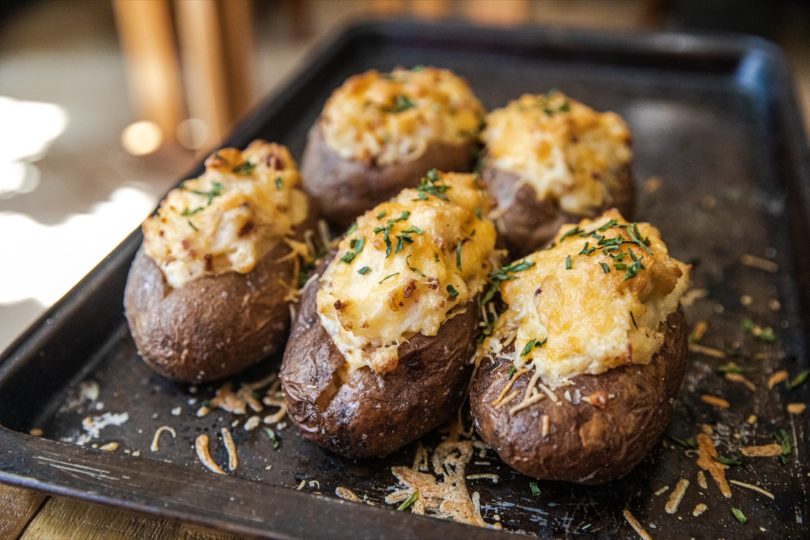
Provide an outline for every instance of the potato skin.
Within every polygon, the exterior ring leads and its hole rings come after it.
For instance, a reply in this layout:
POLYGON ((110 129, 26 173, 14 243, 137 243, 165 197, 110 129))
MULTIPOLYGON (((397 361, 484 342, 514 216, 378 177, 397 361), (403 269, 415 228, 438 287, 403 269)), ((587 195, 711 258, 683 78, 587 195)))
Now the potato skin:
POLYGON ((556 200, 538 200, 534 188, 526 183, 521 185, 518 175, 485 164, 481 171, 481 178, 485 183, 490 194, 496 201, 497 211, 500 216, 496 221, 499 235, 504 241, 510 254, 514 258, 522 257, 543 247, 553 238, 560 226, 566 223, 578 223, 581 219, 598 215, 610 208, 616 207, 623 216, 632 216, 634 208, 634 197, 632 171, 630 165, 625 166, 618 172, 616 181, 608 185, 609 196, 602 206, 589 215, 573 214, 562 210, 556 200))
MULTIPOLYGON (((142 244, 131 266, 124 295, 125 314, 139 354, 149 366, 162 375, 180 382, 197 383, 219 379, 236 373, 283 349, 290 324, 289 306, 283 299, 290 291, 282 282, 290 283, 294 278, 292 261, 277 261, 289 253, 289 247, 281 241, 260 260, 252 271, 246 274, 233 272, 196 279, 176 289, 168 284, 162 271, 146 254, 142 244)), ((301 236, 305 230, 314 228, 317 221, 315 208, 310 204, 309 217, 296 227, 296 236, 301 236)))
MULTIPOLYGON (((503 461, 520 472, 539 479, 564 481, 582 484, 599 484, 622 477, 632 470, 655 444, 670 420, 672 408, 685 372, 687 351, 687 326, 681 309, 667 318, 664 344, 648 365, 629 365, 609 370, 599 375, 581 375, 571 379, 574 384, 556 389, 559 405, 546 399, 510 416, 510 404, 496 408, 491 405, 508 381, 510 361, 484 358, 473 381, 470 402, 476 428, 482 439, 495 449, 503 461), (601 408, 582 401, 576 405, 562 397, 566 390, 573 393, 576 388, 584 398, 600 390, 615 396, 601 408), (541 436, 541 415, 549 415, 550 429, 546 437, 541 436)), ((523 375, 513 386, 520 392, 524 391, 529 378, 523 375)))
POLYGON ((471 358, 475 348, 477 321, 476 311, 472 308, 446 321, 435 336, 429 337, 419 334, 399 347, 399 363, 393 371, 380 375, 366 366, 347 374, 343 368, 345 359, 321 324, 316 310, 317 278, 308 283, 302 294, 300 307, 285 352, 280 374, 289 417, 298 427, 302 437, 338 454, 351 458, 381 457, 389 454, 449 420, 455 413, 463 398, 472 370, 471 358))
POLYGON ((344 159, 326 144, 319 121, 310 130, 302 159, 301 174, 304 188, 319 205, 325 219, 331 224, 339 228, 345 228, 359 215, 378 204, 393 197, 406 187, 413 187, 432 167, 444 171, 464 172, 470 170, 477 146, 474 142, 458 145, 435 142, 430 143, 423 154, 410 161, 383 166, 379 166, 372 162, 344 159))

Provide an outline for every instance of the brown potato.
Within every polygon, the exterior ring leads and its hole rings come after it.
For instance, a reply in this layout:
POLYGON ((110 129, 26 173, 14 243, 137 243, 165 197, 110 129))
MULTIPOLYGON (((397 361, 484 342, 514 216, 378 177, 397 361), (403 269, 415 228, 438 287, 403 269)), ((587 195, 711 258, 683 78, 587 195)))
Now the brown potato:
POLYGON ((472 370, 470 359, 474 351, 478 310, 470 308, 445 322, 436 336, 429 337, 419 334, 400 346, 398 364, 395 369, 381 375, 365 366, 348 374, 345 360, 320 322, 316 309, 318 279, 312 279, 302 292, 300 308, 285 352, 280 374, 290 419, 297 425, 303 437, 343 456, 354 458, 385 456, 444 423, 454 415, 461 401, 472 370))
POLYGON ((500 217, 496 220, 499 234, 513 258, 519 258, 544 246, 552 239, 561 226, 566 223, 575 223, 586 217, 600 214, 609 208, 616 207, 624 216, 632 216, 634 209, 634 194, 631 167, 627 165, 610 176, 616 179, 607 185, 609 197, 600 208, 595 209, 590 215, 577 215, 562 210, 556 200, 538 200, 534 189, 528 184, 522 183, 516 174, 485 165, 481 171, 481 178, 486 184, 489 192, 496 201, 496 212, 500 217))
MULTIPOLYGON (((285 243, 281 242, 263 257, 247 275, 233 272, 197 279, 179 288, 171 287, 160 269, 146 254, 142 246, 137 253, 129 273, 124 296, 124 306, 131 333, 139 353, 148 365, 164 376, 179 381, 196 383, 218 379, 234 374, 282 349, 290 326, 290 310, 284 298, 290 291, 285 284, 295 281, 293 260, 278 261, 291 251, 285 243)), ((299 237, 306 230, 314 228, 317 221, 311 204, 308 219, 295 227, 299 237)))
MULTIPOLYGON (((687 329, 683 313, 679 310, 667 318, 664 343, 648 365, 633 364, 611 369, 599 375, 584 374, 574 377, 571 385, 559 387, 554 391, 559 403, 545 399, 511 415, 509 410, 518 400, 499 407, 492 406, 510 378, 511 361, 487 357, 483 359, 473 381, 470 401, 477 431, 508 465, 525 474, 539 479, 565 481, 583 484, 599 484, 624 476, 637 465, 658 440, 669 422, 673 404, 685 372, 687 352, 687 329)), ((522 396, 530 377, 524 375, 515 382, 513 388, 522 396)))
POLYGON ((323 137, 319 122, 310 130, 302 161, 302 178, 303 186, 322 209, 323 216, 331 224, 339 228, 346 228, 359 214, 392 197, 405 188, 417 185, 420 178, 433 168, 445 171, 470 171, 477 145, 473 142, 457 145, 435 142, 429 143, 423 153, 414 159, 385 166, 379 166, 370 162, 344 159, 328 146, 323 137))

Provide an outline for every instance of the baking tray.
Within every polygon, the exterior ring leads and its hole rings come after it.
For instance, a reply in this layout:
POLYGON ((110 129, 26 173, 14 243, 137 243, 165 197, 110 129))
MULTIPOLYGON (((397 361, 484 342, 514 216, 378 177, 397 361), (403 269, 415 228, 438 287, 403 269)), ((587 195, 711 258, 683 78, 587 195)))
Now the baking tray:
MULTIPOLYGON (((710 329, 700 344, 720 349, 737 348, 736 362, 755 370, 747 375, 756 389, 725 381, 714 368, 723 361, 693 353, 668 434, 685 440, 705 424, 712 424, 720 453, 733 454, 741 445, 771 443, 774 430, 785 429, 795 443, 784 464, 773 458, 748 459, 726 475, 771 490, 775 499, 734 485, 731 500, 722 499, 712 481, 705 490, 697 485, 695 457, 666 438, 626 478, 598 488, 539 482, 540 495, 533 494, 528 479, 507 469, 491 451, 469 463, 467 474, 495 473, 499 480, 468 479, 468 488, 479 493, 483 518, 506 529, 554 537, 635 535, 622 515, 627 508, 653 536, 706 538, 768 536, 794 539, 808 536, 808 414, 788 415, 787 402, 809 402, 807 384, 790 391, 782 384, 769 391, 765 382, 779 368, 794 374, 807 367, 810 296, 808 151, 787 62, 779 49, 761 39, 680 34, 616 35, 543 28, 491 29, 449 23, 371 22, 352 25, 318 50, 295 77, 240 124, 225 144, 241 147, 258 137, 286 143, 299 159, 307 131, 332 89, 348 76, 367 69, 429 64, 447 67, 464 76, 489 109, 522 94, 558 88, 596 108, 618 111, 634 132, 635 173, 639 199, 637 219, 656 223, 675 255, 694 264, 694 287, 707 293, 686 308, 690 321, 708 320, 710 329), (745 317, 774 328, 779 342, 767 345, 739 330, 745 317), (680 477, 691 481, 677 514, 664 512, 665 500, 680 477), (715 409, 699 399, 702 394, 721 395, 732 404, 728 410, 715 409), (743 526, 730 511, 739 507, 749 519, 743 526), (696 518, 691 511, 700 502, 709 508, 696 518), (751 413, 759 417, 754 426, 744 422, 751 413)), ((216 436, 220 428, 241 419, 219 410, 199 419, 193 413, 218 387, 174 384, 151 373, 137 357, 122 314, 122 296, 127 270, 142 236, 136 231, 2 355, 0 370, 0 481, 252 535, 285 538, 493 538, 506 533, 395 511, 382 500, 396 482, 389 467, 412 464, 414 444, 384 460, 352 461, 337 457, 299 439, 292 428, 280 431, 281 447, 274 451, 264 431, 232 427, 241 462, 232 476, 213 476, 197 461, 192 446, 199 432, 211 434, 214 459, 224 464, 225 452, 216 436), (99 439, 77 446, 83 416, 128 412, 128 422, 101 430, 99 439), (159 454, 148 451, 155 428, 166 423, 177 430, 176 440, 164 436, 159 454), (336 487, 346 487, 373 504, 345 502, 334 496, 336 487), (100 390, 95 399, 81 401, 81 383, 100 390), (121 444, 115 453, 92 447, 113 441, 121 444), (34 428, 43 430, 42 438, 27 435, 34 428)), ((277 369, 279 358, 270 358, 242 378, 251 381, 277 369)), ((432 449, 443 435, 427 435, 424 445, 432 449)))

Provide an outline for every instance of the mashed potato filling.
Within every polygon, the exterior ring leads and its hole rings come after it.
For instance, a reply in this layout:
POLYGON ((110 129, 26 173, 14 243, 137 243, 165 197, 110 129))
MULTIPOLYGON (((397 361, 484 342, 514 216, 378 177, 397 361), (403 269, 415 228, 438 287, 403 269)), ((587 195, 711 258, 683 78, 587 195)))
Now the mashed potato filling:
POLYGON ((657 228, 645 223, 629 223, 614 209, 593 220, 563 226, 550 248, 531 254, 500 286, 501 297, 508 307, 495 324, 492 335, 483 345, 480 353, 510 358, 516 367, 533 367, 547 385, 554 387, 579 374, 598 374, 612 368, 630 363, 648 364, 664 342, 665 320, 678 308, 679 301, 689 284, 689 267, 670 256, 657 228), (509 344, 514 344, 514 351, 506 353, 509 344))
POLYGON ((203 175, 186 181, 168 194, 155 214, 149 217, 142 226, 146 254, 160 267, 171 287, 178 288, 200 277, 232 272, 249 273, 264 255, 293 232, 293 226, 303 221, 307 214, 307 199, 297 187, 300 181, 297 166, 286 147, 262 141, 253 141, 244 152, 234 148, 221 149, 207 158, 203 175))
POLYGON ((389 73, 370 71, 351 77, 331 95, 324 108, 321 118, 323 135, 328 146, 343 158, 382 165, 409 161, 418 158, 432 141, 458 145, 477 139, 484 114, 484 109, 464 80, 447 70, 427 67, 409 69, 398 68, 389 73))
POLYGON ((631 162, 630 132, 620 116, 611 112, 599 113, 559 92, 552 92, 545 95, 525 95, 488 115, 482 137, 487 147, 488 165, 518 175, 521 181, 516 188, 525 183, 533 187, 539 200, 556 199, 562 209, 573 214, 590 214, 602 206, 608 194, 607 186, 614 184, 631 162))
POLYGON ((416 334, 435 336, 444 322, 464 309, 477 309, 466 305, 486 286, 488 273, 496 266, 499 253, 495 249, 495 227, 486 216, 491 202, 474 175, 455 173, 439 174, 435 170, 428 173, 417 188, 403 190, 397 197, 376 207, 362 215, 339 243, 337 253, 323 274, 317 296, 317 309, 321 323, 352 369, 368 366, 380 373, 395 369, 398 358, 397 347, 416 334))

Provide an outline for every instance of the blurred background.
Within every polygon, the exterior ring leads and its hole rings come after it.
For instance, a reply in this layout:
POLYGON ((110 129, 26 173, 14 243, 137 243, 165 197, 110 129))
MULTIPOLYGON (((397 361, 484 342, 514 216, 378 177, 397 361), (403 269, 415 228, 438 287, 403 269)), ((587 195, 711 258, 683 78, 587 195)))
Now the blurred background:
POLYGON ((792 62, 806 126, 810 126, 810 2, 767 0, 121 0, 3 1, 0 5, 0 351, 31 322, 56 301, 142 221, 163 193, 209 149, 225 136, 232 125, 299 67, 316 42, 353 19, 378 17, 467 20, 487 25, 541 25, 633 31, 680 30, 743 32, 763 36, 783 46, 792 62))

